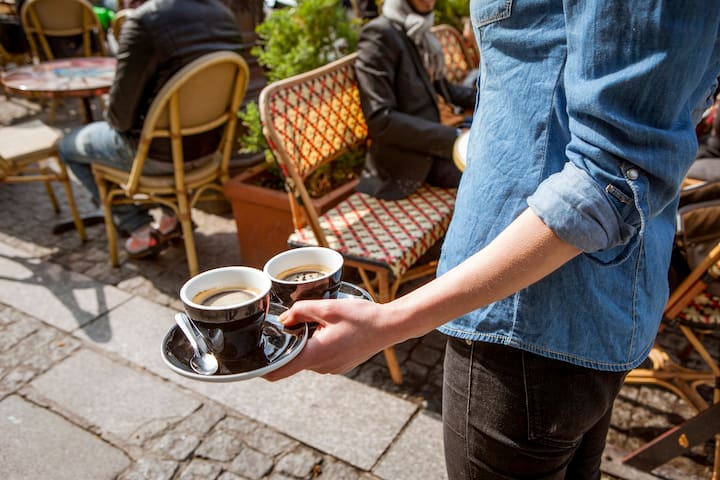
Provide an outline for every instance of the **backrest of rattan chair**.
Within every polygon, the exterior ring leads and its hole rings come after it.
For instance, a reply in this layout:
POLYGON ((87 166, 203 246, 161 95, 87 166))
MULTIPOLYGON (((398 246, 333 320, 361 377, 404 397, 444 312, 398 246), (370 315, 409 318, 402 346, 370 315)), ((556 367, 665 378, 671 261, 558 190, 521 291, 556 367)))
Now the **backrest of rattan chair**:
POLYGON ((90 3, 86 0, 27 0, 21 11, 21 19, 34 56, 39 57, 36 41, 36 37, 47 59, 53 59, 54 56, 46 40, 47 36, 59 37, 83 35, 84 56, 89 56, 95 53, 106 55, 104 36, 101 25, 90 3), (96 35, 98 52, 93 52, 92 46, 91 35, 96 35))
POLYGON ((306 178, 321 166, 330 162, 350 149, 364 144, 368 133, 367 126, 361 109, 359 92, 356 81, 354 67, 356 54, 352 54, 311 71, 270 84, 261 91, 259 105, 264 134, 281 167, 287 175, 294 170, 301 179, 306 178))
POLYGON ((128 16, 134 9, 129 8, 125 8, 116 12, 111 23, 111 29, 114 36, 116 40, 119 40, 122 27, 124 23, 128 16))
MULTIPOLYGON (((200 134, 224 125, 223 139, 217 147, 222 153, 221 171, 226 175, 237 118, 237 114, 248 84, 249 72, 247 64, 239 54, 227 50, 203 55, 178 71, 160 90, 153 101, 145 119, 129 183, 131 191, 139 178, 143 163, 146 157, 153 138, 165 137, 180 141, 183 136, 200 134)), ((182 150, 173 150, 173 160, 176 168, 183 168, 182 150)))
POLYGON ((442 46, 445 59, 445 77, 450 81, 454 83, 460 83, 472 69, 478 67, 474 54, 464 44, 461 32, 449 24, 434 25, 431 30, 442 46))

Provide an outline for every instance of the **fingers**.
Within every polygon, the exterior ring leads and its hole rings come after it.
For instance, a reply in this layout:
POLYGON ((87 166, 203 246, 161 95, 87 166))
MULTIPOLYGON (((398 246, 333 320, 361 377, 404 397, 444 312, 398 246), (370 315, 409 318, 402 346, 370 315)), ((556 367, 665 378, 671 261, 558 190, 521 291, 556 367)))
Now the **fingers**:
POLYGON ((287 327, 294 326, 303 323, 316 323, 321 325, 325 324, 321 310, 318 308, 317 304, 335 300, 306 300, 296 302, 290 309, 283 312, 278 318, 281 323, 287 327))
POLYGON ((314 323, 319 326, 297 357, 286 365, 264 376, 268 381, 276 381, 306 369, 322 373, 345 373, 369 358, 384 346, 381 333, 377 328, 373 328, 377 314, 378 305, 364 300, 346 299, 342 300, 315 300, 298 302, 290 309, 282 314, 279 319, 287 328, 302 323, 314 323))

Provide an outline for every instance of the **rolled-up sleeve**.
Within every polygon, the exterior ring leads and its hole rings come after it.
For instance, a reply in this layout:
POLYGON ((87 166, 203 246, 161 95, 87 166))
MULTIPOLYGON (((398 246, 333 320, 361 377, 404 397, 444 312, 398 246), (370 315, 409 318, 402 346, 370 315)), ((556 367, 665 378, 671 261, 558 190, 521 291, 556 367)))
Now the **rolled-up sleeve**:
POLYGON ((529 206, 559 237, 586 252, 602 251, 623 245, 632 246, 641 240, 646 223, 676 201, 681 182, 698 149, 693 125, 701 111, 711 104, 715 81, 720 69, 713 51, 718 52, 718 6, 709 1, 686 2, 660 1, 648 6, 646 0, 614 0, 602 2, 568 0, 564 2, 567 35, 567 60, 559 89, 564 89, 570 139, 566 149, 567 163, 563 169, 545 179, 528 199, 529 206))

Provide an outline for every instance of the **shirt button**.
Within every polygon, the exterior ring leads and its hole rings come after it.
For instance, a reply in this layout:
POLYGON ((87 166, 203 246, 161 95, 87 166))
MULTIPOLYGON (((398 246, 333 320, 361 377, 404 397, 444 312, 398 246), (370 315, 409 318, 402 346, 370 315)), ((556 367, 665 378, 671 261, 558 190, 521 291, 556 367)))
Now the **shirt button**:
POLYGON ((626 170, 626 175, 629 180, 637 180, 639 176, 638 170, 634 168, 633 168, 626 170))
POLYGON ((468 346, 472 345, 473 342, 471 340, 467 339, 466 338, 465 342, 468 346))

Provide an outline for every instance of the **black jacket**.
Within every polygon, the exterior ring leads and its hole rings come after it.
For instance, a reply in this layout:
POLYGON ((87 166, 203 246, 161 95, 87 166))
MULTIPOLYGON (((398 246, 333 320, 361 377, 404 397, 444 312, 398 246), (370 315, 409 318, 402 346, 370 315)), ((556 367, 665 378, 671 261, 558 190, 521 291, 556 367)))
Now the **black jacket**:
POLYGON ((358 185, 358 190, 383 199, 397 199, 405 197, 417 189, 427 178, 435 158, 451 161, 453 145, 457 135, 457 129, 451 126, 442 125, 436 99, 439 92, 449 103, 465 108, 473 108, 475 99, 475 89, 451 84, 443 80, 433 85, 423 65, 416 47, 399 26, 381 16, 367 23, 361 33, 355 67, 362 107, 368 126, 371 143, 367 156, 365 169, 358 185))
MULTIPOLYGON (((241 37, 234 15, 221 0, 150 0, 132 12, 123 25, 119 43, 117 72, 111 89, 107 117, 108 122, 132 141, 137 141, 146 114, 155 96, 172 75, 184 66, 204 54, 215 51, 226 50, 240 51, 241 37)), ((186 161, 195 159, 214 150, 220 139, 221 130, 217 130, 184 139, 183 147, 186 161)), ((149 156, 154 159, 172 161, 169 139, 157 139, 152 142, 149 156)))

